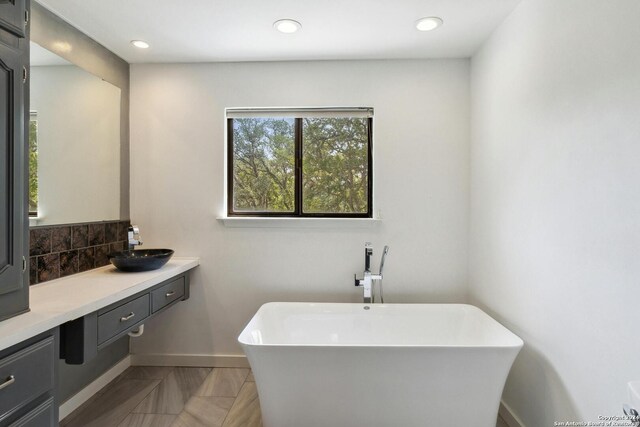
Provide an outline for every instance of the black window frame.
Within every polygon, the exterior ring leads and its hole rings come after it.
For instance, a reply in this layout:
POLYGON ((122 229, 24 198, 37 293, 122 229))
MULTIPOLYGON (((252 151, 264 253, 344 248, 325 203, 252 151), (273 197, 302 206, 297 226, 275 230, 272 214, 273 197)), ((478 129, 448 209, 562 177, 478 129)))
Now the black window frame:
POLYGON ((233 189, 234 185, 233 168, 234 156, 233 133, 233 118, 227 118, 227 217, 269 217, 292 218, 373 218, 373 117, 367 117, 367 160, 368 164, 367 175, 367 213, 304 213, 303 208, 303 166, 302 162, 304 153, 303 140, 303 117, 295 117, 294 133, 295 153, 295 166, 294 191, 295 207, 294 212, 243 211, 237 213, 233 209, 233 189))

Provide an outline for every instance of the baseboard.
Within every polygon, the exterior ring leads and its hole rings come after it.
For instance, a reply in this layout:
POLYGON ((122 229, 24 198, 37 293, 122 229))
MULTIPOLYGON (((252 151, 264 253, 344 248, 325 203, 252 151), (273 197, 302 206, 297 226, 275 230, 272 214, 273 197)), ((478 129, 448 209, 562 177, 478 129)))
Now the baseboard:
POLYGON ((62 420, 88 400, 109 383, 131 366, 131 356, 128 355, 115 365, 76 394, 63 403, 59 408, 59 420, 62 420))
POLYGON ((248 368, 250 367, 245 355, 220 355, 164 354, 131 354, 131 362, 132 366, 176 366, 199 367, 221 367, 248 368))
POLYGON ((499 412, 500 415, 509 427, 526 427, 522 421, 516 416, 511 408, 503 401, 501 401, 499 412))

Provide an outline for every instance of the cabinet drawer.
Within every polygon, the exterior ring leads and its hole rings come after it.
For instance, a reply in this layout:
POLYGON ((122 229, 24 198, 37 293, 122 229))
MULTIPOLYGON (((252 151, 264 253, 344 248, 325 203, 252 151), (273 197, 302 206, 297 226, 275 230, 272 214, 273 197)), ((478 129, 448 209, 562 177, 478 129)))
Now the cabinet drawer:
POLYGON ((98 318, 98 344, 101 344, 122 332, 137 324, 149 316, 149 295, 146 294, 142 296, 101 315, 98 318))
POLYGON ((176 300, 182 298, 185 292, 185 281, 184 277, 181 277, 151 292, 152 304, 152 312, 154 313, 176 300))
POLYGON ((46 392, 54 388, 54 362, 56 361, 54 347, 54 338, 50 337, 43 340, 0 360, 0 419, 7 413, 31 401, 46 392))
POLYGON ((55 418, 54 398, 51 397, 39 406, 35 408, 15 422, 8 427, 48 427, 57 425, 55 418))

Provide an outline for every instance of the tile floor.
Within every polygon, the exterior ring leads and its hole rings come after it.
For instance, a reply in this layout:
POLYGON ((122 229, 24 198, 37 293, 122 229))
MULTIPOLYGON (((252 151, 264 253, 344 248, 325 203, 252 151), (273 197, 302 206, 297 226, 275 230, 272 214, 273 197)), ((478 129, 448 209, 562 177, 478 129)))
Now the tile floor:
MULTIPOLYGON (((146 367, 131 367, 61 422, 62 427, 262 427, 257 391, 253 377, 249 369, 235 368, 146 367)), ((509 427, 500 417, 497 422, 497 427, 509 427)))

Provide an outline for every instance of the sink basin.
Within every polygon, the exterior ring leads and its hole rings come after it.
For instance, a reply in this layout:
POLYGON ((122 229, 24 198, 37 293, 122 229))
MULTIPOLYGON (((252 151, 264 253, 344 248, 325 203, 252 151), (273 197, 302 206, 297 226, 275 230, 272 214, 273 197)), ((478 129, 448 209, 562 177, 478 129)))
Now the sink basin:
POLYGON ((107 255, 111 263, 120 270, 128 272, 133 272, 148 271, 158 269, 167 263, 174 253, 174 251, 169 249, 144 249, 140 250, 131 250, 114 252, 107 255))

